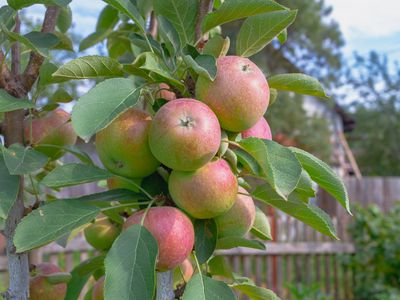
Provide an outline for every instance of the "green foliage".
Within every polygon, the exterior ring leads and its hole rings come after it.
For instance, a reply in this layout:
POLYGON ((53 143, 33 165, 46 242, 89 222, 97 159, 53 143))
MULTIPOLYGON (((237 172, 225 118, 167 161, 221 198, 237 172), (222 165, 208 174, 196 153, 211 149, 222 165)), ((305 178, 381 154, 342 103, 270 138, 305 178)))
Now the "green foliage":
MULTIPOLYGON (((40 68, 39 79, 28 99, 16 107, 15 99, 7 94, 0 94, 0 111, 34 108, 39 110, 29 114, 39 115, 64 103, 72 102, 74 96, 65 85, 70 80, 95 79, 98 83, 74 103, 71 120, 66 119, 80 137, 87 141, 128 109, 135 107, 145 110, 152 116, 165 102, 160 92, 162 82, 178 97, 194 97, 196 79, 202 76, 214 81, 217 74, 217 58, 225 55, 230 47, 230 40, 219 33, 217 26, 236 20, 244 19, 236 41, 237 54, 250 56, 272 47, 275 37, 285 46, 290 40, 290 26, 298 13, 270 0, 227 0, 215 5, 216 10, 206 15, 202 23, 198 23, 199 1, 167 0, 142 1, 118 0, 104 0, 107 4, 100 14, 95 31, 81 42, 80 51, 105 41, 109 56, 85 56, 68 61, 59 67, 50 59, 40 68), (149 36, 145 20, 152 10, 158 21, 158 35, 149 36), (202 40, 197 41, 200 30, 210 33, 211 39, 204 45, 202 40)), ((74 147, 58 146, 80 159, 81 163, 63 164, 48 160, 29 147, 16 145, 3 149, 5 163, 0 164, 0 182, 6 182, 7 189, 0 191, 1 211, 5 217, 15 198, 19 179, 9 174, 29 174, 31 187, 25 190, 26 195, 35 196, 35 206, 17 227, 14 241, 18 252, 27 251, 54 241, 67 240, 71 233, 79 231, 101 213, 114 222, 122 224, 128 216, 140 208, 169 205, 171 200, 167 183, 170 170, 162 166, 153 174, 145 178, 116 178, 130 183, 129 190, 120 189, 82 196, 78 198, 44 201, 43 189, 57 189, 111 178, 117 176, 96 165, 87 154, 74 147)), ((254 199, 268 204, 300 220, 326 235, 336 239, 336 233, 329 216, 317 207, 308 203, 310 198, 315 196, 314 181, 329 192, 348 210, 348 199, 342 183, 329 167, 311 155, 299 149, 285 147, 275 142, 256 138, 242 139, 230 133, 224 136, 225 149, 218 154, 228 161, 241 184, 252 191, 251 195, 254 199)), ((72 299, 78 295, 89 278, 105 274, 105 297, 111 299, 154 299, 158 250, 156 238, 143 225, 134 225, 122 231, 107 253, 83 263, 74 269, 68 286, 67 299, 72 299)), ((215 220, 193 220, 195 233, 195 248, 192 254, 196 261, 197 271, 187 284, 182 299, 234 299, 234 288, 252 299, 279 299, 272 291, 258 287, 250 280, 233 274, 222 258, 213 257, 214 249, 229 249, 237 246, 265 250, 265 243, 259 240, 271 239, 268 219, 261 211, 257 211, 258 218, 252 229, 253 235, 260 239, 250 239, 240 236, 219 238, 215 220), (226 277, 226 282, 214 279, 217 274, 226 277)), ((6 21, 1 29, 10 42, 20 42, 25 50, 45 55, 53 48, 71 49, 71 41, 65 33, 71 25, 71 14, 66 0, 28 1, 12 0, 12 6, 17 9, 36 3, 63 5, 55 34, 33 31, 24 36, 12 31, 3 9, 0 17, 6 21)), ((326 93, 317 80, 303 74, 283 74, 270 77, 272 96, 281 90, 325 97, 326 93)))
POLYGON ((14 97, 8 94, 4 89, 0 89, 0 112, 7 112, 16 110, 21 109, 30 108, 34 108, 35 106, 34 104, 27 99, 19 99, 16 101, 17 99, 14 97))
POLYGON ((152 300, 155 290, 155 265, 158 252, 157 243, 155 239, 147 229, 140 225, 133 225, 122 232, 120 236, 116 239, 105 260, 106 275, 105 288, 105 297, 108 299, 119 299, 124 300, 135 299, 152 300))
POLYGON ((354 221, 350 226, 349 231, 355 246, 355 254, 347 262, 348 267, 352 268, 355 276, 353 290, 356 299, 365 300, 381 300, 398 299, 400 296, 400 242, 399 238, 400 232, 400 204, 398 201, 391 210, 385 213, 376 204, 365 208, 356 207, 354 221))
POLYGON ((400 66, 394 65, 392 69, 386 57, 382 57, 373 52, 365 57, 356 55, 354 64, 348 70, 349 87, 355 92, 354 101, 349 108, 349 110, 356 123, 354 131, 347 135, 351 149, 353 150, 360 168, 363 175, 374 176, 400 176, 400 165, 398 161, 400 146, 399 142, 400 130, 400 95, 398 87, 400 84, 400 66))
POLYGON ((11 175, 6 165, 2 155, 0 155, 0 181, 1 185, 0 196, 0 217, 3 218, 7 217, 10 210, 17 198, 19 190, 20 176, 11 175))
POLYGON ((288 286, 288 288, 294 300, 332 300, 332 297, 325 294, 321 291, 321 287, 319 283, 314 283, 310 285, 308 284, 293 284, 288 286))

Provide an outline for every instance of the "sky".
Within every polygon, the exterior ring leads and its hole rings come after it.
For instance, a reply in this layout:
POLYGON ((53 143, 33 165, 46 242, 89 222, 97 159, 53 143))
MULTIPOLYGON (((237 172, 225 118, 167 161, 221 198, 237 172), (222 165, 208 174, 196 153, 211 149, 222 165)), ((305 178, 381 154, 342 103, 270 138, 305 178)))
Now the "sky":
MULTIPOLYGON (((396 60, 400 61, 400 0, 382 0, 378 2, 370 0, 325 0, 327 4, 333 7, 332 17, 337 21, 344 35, 346 44, 343 50, 346 56, 350 57, 354 51, 365 54, 372 50, 376 50, 380 53, 385 54, 392 60, 396 60)), ((73 13, 75 31, 79 27, 79 33, 86 36, 94 31, 97 17, 101 9, 106 4, 99 0, 92 0, 82 1, 74 0, 71 4, 73 13)), ((43 14, 43 6, 38 5, 29 8, 29 14, 36 19, 41 19, 43 14)), ((6 1, 0 0, 0 5, 4 5, 6 1)))

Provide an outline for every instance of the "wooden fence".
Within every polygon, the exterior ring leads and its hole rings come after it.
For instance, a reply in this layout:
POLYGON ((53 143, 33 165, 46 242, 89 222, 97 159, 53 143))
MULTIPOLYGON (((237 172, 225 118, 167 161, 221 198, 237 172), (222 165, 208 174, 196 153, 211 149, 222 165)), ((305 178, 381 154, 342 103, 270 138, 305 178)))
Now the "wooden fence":
MULTIPOLYGON (((257 284, 274 290, 283 299, 294 299, 290 292, 290 287, 302 286, 309 288, 316 284, 321 292, 336 300, 352 300, 352 285, 353 275, 351 270, 345 267, 343 260, 354 253, 354 248, 346 231, 347 226, 351 222, 351 218, 340 205, 324 192, 320 191, 315 201, 330 214, 337 229, 341 241, 335 241, 322 235, 295 219, 272 209, 261 206, 267 213, 270 220, 275 241, 266 243, 267 250, 263 251, 244 248, 237 248, 218 252, 231 262, 234 272, 253 279, 257 284)), ((375 202, 385 211, 389 210, 400 197, 400 177, 372 177, 359 180, 350 177, 344 180, 352 203, 358 203, 364 206, 375 202)), ((65 249, 53 243, 39 250, 40 259, 57 263, 65 270, 69 271, 80 262, 95 254, 81 237, 71 242, 65 249)), ((63 191, 64 197, 93 192, 95 185, 85 185, 80 191, 75 190, 63 191)), ((6 270, 6 260, 4 256, 0 256, 0 272, 6 270)))

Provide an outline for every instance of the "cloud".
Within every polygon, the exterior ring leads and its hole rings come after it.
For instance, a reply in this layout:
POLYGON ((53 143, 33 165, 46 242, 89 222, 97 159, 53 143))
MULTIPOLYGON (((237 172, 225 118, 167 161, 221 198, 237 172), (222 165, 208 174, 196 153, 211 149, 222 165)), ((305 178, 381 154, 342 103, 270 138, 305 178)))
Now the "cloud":
POLYGON ((359 34, 366 35, 373 37, 384 36, 388 36, 400 31, 400 0, 383 0, 379 2, 370 0, 328 0, 325 2, 333 7, 332 17, 338 21, 343 32, 347 39, 361 35, 359 34))

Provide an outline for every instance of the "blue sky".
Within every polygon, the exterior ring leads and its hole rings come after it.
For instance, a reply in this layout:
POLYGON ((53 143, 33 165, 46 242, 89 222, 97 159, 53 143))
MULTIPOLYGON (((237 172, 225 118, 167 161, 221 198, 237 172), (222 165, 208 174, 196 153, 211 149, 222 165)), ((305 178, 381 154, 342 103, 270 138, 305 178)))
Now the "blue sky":
MULTIPOLYGON (((388 55, 391 60, 396 60, 400 61, 400 0, 382 0, 378 2, 370 0, 326 0, 326 3, 333 7, 332 17, 338 22, 346 40, 346 45, 344 49, 346 56, 350 56, 355 51, 365 54, 372 50, 388 55)), ((79 28, 79 33, 85 36, 94 31, 96 19, 101 9, 105 4, 99 0, 94 0, 82 1, 74 0, 71 4, 73 12, 75 28, 79 28)), ((43 11, 43 6, 39 5, 35 5, 29 9, 28 13, 38 19, 41 19, 43 11)), ((4 5, 6 1, 0 0, 0 5, 4 5)))

